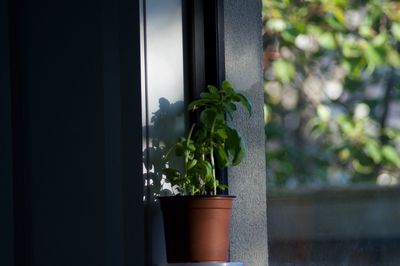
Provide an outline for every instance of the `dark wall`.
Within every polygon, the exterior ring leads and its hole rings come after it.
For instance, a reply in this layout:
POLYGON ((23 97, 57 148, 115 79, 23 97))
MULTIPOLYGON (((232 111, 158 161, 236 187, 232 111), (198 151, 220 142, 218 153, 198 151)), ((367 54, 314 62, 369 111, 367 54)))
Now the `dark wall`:
POLYGON ((12 167, 12 147, 11 143, 12 139, 11 120, 11 91, 9 73, 8 18, 7 9, 7 2, 4 0, 0 0, 0 265, 13 265, 14 238, 13 231, 13 200, 12 167))
MULTIPOLYGON (((12 150, 7 155, 13 154, 13 171, 14 199, 15 255, 16 265, 143 265, 143 222, 141 162, 140 68, 139 1, 88 1, 66 0, 58 1, 42 0, 36 1, 19 0, 11 2, 8 10, 9 52, 10 58, 9 77, 12 96, 7 103, 12 109, 12 150)), ((9 212, 1 211, 0 215, 9 217, 9 212)), ((1 46, 1 55, 8 48, 1 46)), ((2 88, 2 96, 6 93, 2 88)))

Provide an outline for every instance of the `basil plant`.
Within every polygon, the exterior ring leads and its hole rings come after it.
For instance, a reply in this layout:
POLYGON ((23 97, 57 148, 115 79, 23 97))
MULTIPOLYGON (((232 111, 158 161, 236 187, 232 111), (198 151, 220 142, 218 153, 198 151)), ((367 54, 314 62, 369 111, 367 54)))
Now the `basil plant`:
POLYGON ((171 168, 164 168, 163 171, 171 185, 179 190, 179 194, 184 195, 217 195, 217 188, 224 190, 227 186, 219 182, 216 176, 216 168, 223 168, 239 164, 242 160, 246 151, 245 143, 237 130, 227 124, 225 116, 232 121, 233 117, 232 114, 237 110, 237 104, 243 105, 251 116, 252 110, 252 103, 243 95, 236 92, 229 81, 223 81, 220 90, 213 85, 208 86, 208 92, 204 92, 200 94, 200 98, 191 102, 187 108, 189 112, 200 111, 200 118, 198 124, 193 123, 190 128, 188 135, 179 139, 166 153, 165 158, 174 150, 176 155, 184 158, 184 167, 182 171, 171 168))

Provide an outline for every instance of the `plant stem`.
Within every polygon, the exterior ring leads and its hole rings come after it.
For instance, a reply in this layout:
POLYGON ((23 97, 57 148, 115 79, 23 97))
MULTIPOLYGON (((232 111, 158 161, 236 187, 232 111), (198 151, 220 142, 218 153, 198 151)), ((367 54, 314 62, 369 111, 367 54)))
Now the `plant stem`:
POLYGON ((165 152, 164 158, 167 158, 172 151, 177 145, 177 143, 174 144, 174 145, 170 147, 166 153, 165 152))
MULTIPOLYGON (((190 143, 191 137, 191 136, 192 135, 195 125, 194 123, 191 127, 190 131, 189 132, 188 137, 186 141, 186 147, 188 147, 190 143)), ((188 154, 189 153, 185 152, 185 176, 187 173, 187 164, 189 159, 188 154)))
MULTIPOLYGON (((184 174, 186 180, 188 174, 188 170, 189 152, 189 151, 187 148, 184 153, 184 158, 185 162, 184 167, 184 174)), ((196 124, 193 124, 189 132, 186 142, 186 147, 188 147, 190 143, 191 138, 195 125, 196 124)), ((185 192, 186 195, 187 193, 186 188, 186 184, 185 183, 183 189, 185 192)), ((191 194, 193 195, 194 193, 192 190, 191 194)))
POLYGON ((215 118, 212 125, 210 135, 210 159, 212 167, 213 186, 213 195, 216 195, 217 188, 216 185, 215 166, 214 157, 213 144, 212 138, 214 134, 214 130, 216 121, 216 118, 215 118))

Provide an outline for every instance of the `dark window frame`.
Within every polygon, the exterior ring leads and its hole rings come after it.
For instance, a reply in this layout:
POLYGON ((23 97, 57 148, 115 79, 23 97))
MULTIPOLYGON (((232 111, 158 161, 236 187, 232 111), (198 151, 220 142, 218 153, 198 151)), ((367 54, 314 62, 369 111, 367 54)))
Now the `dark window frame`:
MULTIPOLYGON (((188 102, 199 97, 200 93, 204 91, 207 85, 214 85, 219 86, 225 78, 225 67, 224 26, 224 1, 214 0, 200 0, 188 1, 182 0, 183 20, 183 27, 184 67, 185 87, 188 93, 186 100, 188 102)), ((228 173, 226 169, 217 169, 217 175, 222 183, 228 184, 228 173)), ((189 115, 189 122, 195 122, 199 120, 198 114, 189 115)), ((228 194, 228 190, 218 192, 222 194, 228 194)))

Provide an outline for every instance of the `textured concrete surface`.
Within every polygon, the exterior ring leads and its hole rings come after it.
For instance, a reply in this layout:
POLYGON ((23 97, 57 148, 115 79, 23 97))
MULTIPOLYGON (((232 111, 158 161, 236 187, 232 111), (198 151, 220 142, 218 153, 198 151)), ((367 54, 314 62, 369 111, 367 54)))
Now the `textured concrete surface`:
POLYGON ((261 1, 247 0, 225 0, 224 5, 226 78, 232 82, 235 88, 250 98, 254 106, 254 112, 251 118, 244 108, 240 108, 234 118, 233 125, 237 127, 247 143, 248 153, 243 163, 229 170, 229 177, 230 193, 237 196, 233 213, 231 243, 231 261, 243 261, 246 266, 264 266, 268 264, 267 245, 266 195, 265 154, 265 143, 263 113, 263 102, 264 98, 262 84, 261 56, 262 52, 261 33, 262 24, 261 17, 261 1))

